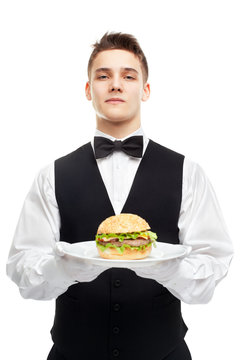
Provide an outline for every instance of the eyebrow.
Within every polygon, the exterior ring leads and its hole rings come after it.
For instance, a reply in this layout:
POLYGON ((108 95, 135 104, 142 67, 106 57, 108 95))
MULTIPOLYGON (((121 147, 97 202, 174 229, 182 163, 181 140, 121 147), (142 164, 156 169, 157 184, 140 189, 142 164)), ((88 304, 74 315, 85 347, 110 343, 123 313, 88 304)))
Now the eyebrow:
MULTIPOLYGON (((104 71, 107 72, 111 72, 111 68, 103 67, 101 68, 99 68, 95 70, 95 73, 104 72, 104 71)), ((129 71, 134 72, 137 74, 138 74, 138 71, 136 69, 129 67, 124 67, 126 68, 121 67, 120 69, 125 71, 129 71)))

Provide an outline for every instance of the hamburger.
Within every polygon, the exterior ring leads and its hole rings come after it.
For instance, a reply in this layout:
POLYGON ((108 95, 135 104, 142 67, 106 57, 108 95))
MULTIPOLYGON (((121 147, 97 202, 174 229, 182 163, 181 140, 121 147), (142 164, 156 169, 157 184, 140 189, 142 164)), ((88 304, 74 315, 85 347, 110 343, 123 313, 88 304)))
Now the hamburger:
POLYGON ((156 246, 155 242, 157 238, 156 233, 152 232, 148 223, 141 217, 135 214, 123 213, 117 215, 108 217, 99 225, 95 239, 98 252, 101 257, 107 259, 121 259, 126 260, 141 259, 146 257, 152 252, 152 244, 155 248, 156 246))

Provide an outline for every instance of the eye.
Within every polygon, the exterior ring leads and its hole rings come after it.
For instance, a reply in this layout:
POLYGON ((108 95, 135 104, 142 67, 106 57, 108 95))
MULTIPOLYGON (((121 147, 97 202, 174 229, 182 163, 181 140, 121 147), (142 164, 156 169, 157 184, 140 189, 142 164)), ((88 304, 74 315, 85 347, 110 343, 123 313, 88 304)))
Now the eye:
POLYGON ((103 79, 108 77, 106 75, 102 75, 97 78, 99 79, 103 79))
POLYGON ((130 79, 134 79, 134 77, 130 76, 126 76, 126 78, 130 79))

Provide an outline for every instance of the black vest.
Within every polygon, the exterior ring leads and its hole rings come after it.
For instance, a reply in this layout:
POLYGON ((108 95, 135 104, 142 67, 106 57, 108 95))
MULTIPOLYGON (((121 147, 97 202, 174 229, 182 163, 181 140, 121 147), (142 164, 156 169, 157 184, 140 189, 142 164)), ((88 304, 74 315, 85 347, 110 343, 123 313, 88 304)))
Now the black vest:
MULTIPOLYGON (((130 360, 134 359, 143 360, 161 360, 170 352, 185 335, 187 328, 182 318, 180 301, 175 297, 164 287, 156 281, 137 276, 135 272, 129 269, 112 268, 103 272, 94 280, 90 282, 80 282, 69 287, 67 291, 56 299, 56 309, 53 327, 51 331, 53 340, 58 349, 67 360, 80 360, 113 359, 130 360)), ((55 191, 61 219, 60 240, 71 243, 94 240, 98 226, 106 218, 115 214, 95 159, 90 141, 73 152, 55 161, 55 191)), ((152 231, 157 233, 159 241, 175 244, 179 244, 178 233, 178 223, 182 194, 182 176, 184 156, 164 147, 150 139, 147 147, 136 174, 128 197, 122 209, 122 213, 134 213, 144 218, 150 225, 152 231)), ((120 176, 125 176, 124 171, 120 176)))

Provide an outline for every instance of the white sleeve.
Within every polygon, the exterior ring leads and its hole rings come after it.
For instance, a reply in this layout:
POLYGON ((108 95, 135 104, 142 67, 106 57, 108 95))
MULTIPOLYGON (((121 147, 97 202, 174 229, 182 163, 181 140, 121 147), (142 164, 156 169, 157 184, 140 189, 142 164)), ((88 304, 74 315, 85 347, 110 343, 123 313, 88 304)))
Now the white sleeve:
POLYGON ((75 261, 59 254, 58 249, 56 245, 59 241, 60 217, 55 195, 54 184, 54 162, 41 170, 36 176, 30 190, 25 199, 23 206, 15 232, 7 263, 7 275, 18 285, 21 295, 25 298, 29 298, 39 300, 48 300, 56 298, 61 294, 66 291, 69 286, 79 281, 91 281, 104 269, 96 266, 91 266, 79 261, 75 261))
POLYGON ((182 201, 178 225, 179 229, 179 238, 180 244, 191 246, 192 251, 183 258, 176 259, 163 262, 149 268, 137 269, 132 269, 140 276, 154 279, 163 285, 178 298, 184 302, 193 304, 209 302, 213 295, 215 287, 226 275, 233 255, 233 246, 226 227, 219 204, 212 186, 200 165, 185 159, 184 164, 182 201))

